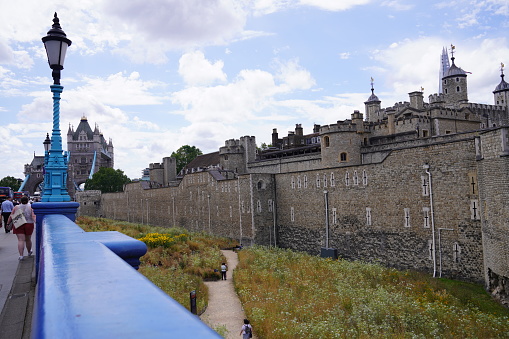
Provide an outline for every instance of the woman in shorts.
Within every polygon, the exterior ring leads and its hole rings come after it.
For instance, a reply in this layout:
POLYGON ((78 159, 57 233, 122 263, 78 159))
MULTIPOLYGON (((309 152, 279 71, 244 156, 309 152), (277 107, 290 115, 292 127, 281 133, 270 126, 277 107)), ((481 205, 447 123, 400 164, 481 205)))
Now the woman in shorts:
MULTIPOLYGON (((13 227, 13 233, 17 236, 18 242, 19 260, 23 259, 24 248, 26 247, 29 257, 33 254, 32 250, 32 246, 31 235, 33 234, 36 217, 32 209, 30 204, 28 204, 29 199, 25 195, 21 199, 21 204, 14 207, 10 216, 15 215, 16 209, 22 209, 24 216, 27 222, 19 227, 13 227)), ((11 217, 9 217, 8 223, 11 223, 12 221, 11 217)))

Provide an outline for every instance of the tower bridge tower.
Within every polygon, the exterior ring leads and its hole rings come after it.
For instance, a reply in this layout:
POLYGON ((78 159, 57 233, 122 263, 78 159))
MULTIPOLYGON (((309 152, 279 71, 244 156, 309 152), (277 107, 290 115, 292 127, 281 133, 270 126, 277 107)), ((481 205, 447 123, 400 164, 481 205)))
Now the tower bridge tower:
POLYGON ((70 195, 73 196, 76 189, 102 167, 106 167, 113 168, 114 164, 114 149, 111 139, 107 142, 97 126, 92 131, 87 118, 83 115, 79 124, 75 130, 70 125, 67 135, 67 149, 70 154, 70 158, 68 164, 68 171, 69 175, 68 190, 70 195))

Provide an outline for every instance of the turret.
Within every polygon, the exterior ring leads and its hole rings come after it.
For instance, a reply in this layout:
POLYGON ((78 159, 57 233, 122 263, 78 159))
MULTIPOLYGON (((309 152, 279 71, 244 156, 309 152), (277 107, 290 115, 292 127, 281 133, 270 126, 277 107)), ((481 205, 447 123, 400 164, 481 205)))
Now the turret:
POLYGON ((451 58, 452 64, 444 76, 442 80, 442 84, 443 92, 446 104, 452 104, 456 105, 464 103, 468 103, 467 72, 460 68, 455 65, 455 61, 454 52, 455 47, 451 44, 451 52, 452 56, 451 58))
POLYGON ((377 112, 380 111, 381 107, 381 102, 378 97, 374 94, 374 90, 373 83, 374 85, 374 80, 375 79, 371 78, 371 95, 366 102, 364 102, 365 106, 366 120, 370 122, 375 122, 381 120, 382 118, 377 115, 377 112))
POLYGON ((504 107, 509 110, 509 83, 507 83, 504 79, 504 65, 505 64, 501 63, 501 73, 500 78, 501 76, 501 81, 497 86, 493 92, 494 94, 494 101, 496 105, 499 105, 504 107))

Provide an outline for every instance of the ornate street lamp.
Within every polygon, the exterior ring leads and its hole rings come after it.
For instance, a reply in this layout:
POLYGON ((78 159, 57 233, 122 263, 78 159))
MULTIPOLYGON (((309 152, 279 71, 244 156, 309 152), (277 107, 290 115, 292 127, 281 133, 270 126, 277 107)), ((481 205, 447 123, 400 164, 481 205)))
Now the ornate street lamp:
POLYGON ((49 152, 51 143, 51 141, 49 137, 49 133, 47 133, 47 136, 43 143, 45 151, 45 155, 49 152))
MULTIPOLYGON (((62 202, 71 201, 66 188, 67 178, 67 152, 63 156, 62 141, 59 124, 60 93, 64 90, 60 83, 60 72, 63 68, 67 48, 72 42, 66 36, 59 23, 59 19, 55 12, 52 27, 48 32, 46 36, 42 38, 46 51, 49 65, 52 70, 52 75, 54 82, 50 87, 53 94, 53 125, 51 141, 51 146, 48 152, 47 162, 45 164, 45 168, 44 189, 42 197, 42 202, 62 202)), ((48 147, 45 140, 45 148, 48 147)))

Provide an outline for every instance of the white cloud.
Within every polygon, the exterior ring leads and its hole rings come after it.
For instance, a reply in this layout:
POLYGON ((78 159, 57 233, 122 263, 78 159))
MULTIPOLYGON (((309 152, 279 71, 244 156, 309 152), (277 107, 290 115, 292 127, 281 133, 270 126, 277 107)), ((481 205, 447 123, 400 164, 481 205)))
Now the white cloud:
POLYGON ((339 1, 323 0, 300 0, 299 3, 303 5, 313 6, 324 10, 333 11, 344 11, 357 6, 365 5, 373 1, 371 0, 343 0, 339 1))
POLYGON ((202 51, 195 51, 182 55, 179 61, 179 73, 186 83, 188 85, 194 86, 195 85, 199 86, 204 85, 210 85, 216 82, 225 82, 227 77, 222 69, 224 65, 223 61, 220 60, 213 63, 206 59, 202 51))
POLYGON ((381 5, 387 7, 391 8, 398 11, 406 11, 411 9, 415 6, 414 5, 408 4, 403 3, 401 0, 386 0, 388 1, 383 1, 381 5))
POLYGON ((280 63, 277 78, 279 80, 285 85, 281 86, 283 92, 290 92, 294 90, 306 90, 310 88, 315 85, 315 81, 312 77, 309 71, 300 66, 297 60, 291 60, 285 63, 280 63))
POLYGON ((350 58, 350 53, 348 52, 343 52, 339 54, 340 59, 345 60, 350 58))
POLYGON ((243 7, 237 1, 231 0, 171 0, 161 1, 133 0, 126 2, 122 0, 111 0, 103 4, 104 13, 116 31, 124 32, 129 38, 128 46, 118 45, 118 48, 125 49, 132 56, 137 56, 139 60, 151 61, 154 56, 160 62, 161 54, 170 49, 183 49, 189 47, 222 44, 241 33, 245 24, 247 14, 243 7))

